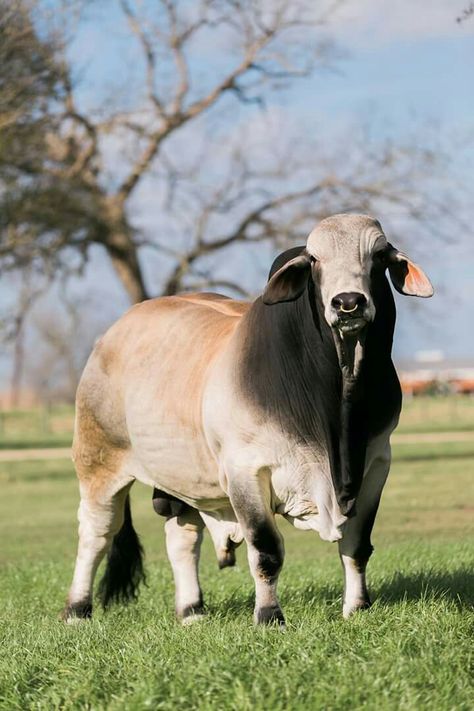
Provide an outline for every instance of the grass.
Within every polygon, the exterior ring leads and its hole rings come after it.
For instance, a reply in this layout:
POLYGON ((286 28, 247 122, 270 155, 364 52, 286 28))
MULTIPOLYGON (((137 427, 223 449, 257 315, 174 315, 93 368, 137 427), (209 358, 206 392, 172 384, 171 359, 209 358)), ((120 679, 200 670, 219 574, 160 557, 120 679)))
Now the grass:
POLYGON ((49 408, 42 408, 27 410, 16 410, 0 412, 0 449, 19 449, 45 447, 65 447, 71 445, 74 416, 74 408, 69 405, 56 405, 49 408))
POLYGON ((461 431, 474 431, 474 396, 447 395, 445 396, 424 396, 409 398, 405 397, 399 426, 397 432, 401 433, 418 432, 461 431))
POLYGON ((165 556, 162 521, 152 513, 149 488, 136 485, 132 493, 133 515, 147 552, 148 582, 137 603, 103 613, 98 609, 92 622, 70 628, 56 620, 71 578, 76 543, 75 516, 78 494, 72 467, 67 461, 0 463, 0 562, 0 709, 172 709, 179 707, 198 709, 402 709, 471 710, 474 706, 473 672, 474 592, 473 480, 474 444, 467 443, 396 446, 393 468, 385 490, 374 533, 376 552, 370 564, 370 584, 375 602, 372 609, 345 622, 341 619, 342 576, 335 546, 320 541, 315 534, 298 532, 281 522, 286 544, 286 559, 279 590, 288 625, 286 633, 251 626, 253 587, 247 567, 244 548, 239 549, 237 568, 219 571, 208 539, 205 543, 200 575, 210 615, 204 623, 183 629, 174 621, 172 576, 165 556))
MULTIPOLYGON (((69 405, 55 405, 48 409, 5 411, 0 413, 0 449, 22 449, 46 447, 67 447, 71 445, 74 417, 74 408, 69 405)), ((405 399, 401 419, 397 432, 402 433, 453 431, 474 431, 474 397, 448 395, 446 396, 424 396, 405 399)))

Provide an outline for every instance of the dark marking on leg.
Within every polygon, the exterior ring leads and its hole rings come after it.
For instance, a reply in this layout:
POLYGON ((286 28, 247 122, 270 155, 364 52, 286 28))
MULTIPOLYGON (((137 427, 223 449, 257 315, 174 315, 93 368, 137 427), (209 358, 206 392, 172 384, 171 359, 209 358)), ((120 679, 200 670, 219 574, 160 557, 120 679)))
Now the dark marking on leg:
POLYGON ((280 540, 271 526, 264 522, 256 525, 252 538, 252 542, 259 554, 258 563, 258 570, 265 579, 273 580, 279 572, 283 563, 283 552, 280 540))
POLYGON ((344 527, 343 533, 343 537, 339 543, 339 550, 341 554, 347 555, 366 565, 374 550, 371 540, 371 534, 377 508, 368 512, 363 511, 357 514, 354 518, 347 521, 344 527))

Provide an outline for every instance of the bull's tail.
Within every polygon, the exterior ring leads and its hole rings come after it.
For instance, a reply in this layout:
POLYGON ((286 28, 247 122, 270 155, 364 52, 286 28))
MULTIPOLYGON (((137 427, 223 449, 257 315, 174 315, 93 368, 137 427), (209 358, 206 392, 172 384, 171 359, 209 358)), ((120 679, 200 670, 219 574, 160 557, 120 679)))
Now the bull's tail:
POLYGON ((125 501, 124 521, 120 531, 115 535, 108 555, 105 573, 99 584, 98 592, 101 603, 105 609, 112 603, 120 602, 125 603, 136 599, 140 583, 145 581, 145 575, 143 561, 143 549, 138 536, 133 527, 130 506, 130 498, 128 494, 125 501))

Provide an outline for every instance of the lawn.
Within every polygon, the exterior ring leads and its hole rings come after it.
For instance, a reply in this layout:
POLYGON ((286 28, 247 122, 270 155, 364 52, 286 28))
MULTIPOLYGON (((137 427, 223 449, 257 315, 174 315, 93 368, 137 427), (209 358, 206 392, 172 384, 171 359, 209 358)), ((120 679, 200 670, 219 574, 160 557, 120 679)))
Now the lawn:
POLYGON ((219 571, 208 539, 205 543, 201 576, 209 612, 207 621, 182 629, 173 617, 173 587, 164 549, 162 521, 152 512, 149 488, 136 484, 131 496, 136 528, 141 534, 147 553, 148 583, 137 603, 104 614, 98 609, 94 621, 69 628, 57 620, 70 581, 76 541, 75 514, 78 497, 72 466, 64 461, 0 463, 0 550, 1 572, 0 597, 0 709, 9 709, 212 709, 467 709, 474 709, 473 669, 474 595, 474 442, 398 447, 373 536, 376 550, 370 565, 370 582, 375 605, 345 623, 341 617, 342 577, 335 545, 321 542, 314 533, 298 532, 281 522, 286 542, 286 559, 279 590, 288 625, 285 633, 272 629, 255 629, 251 622, 253 590, 243 547, 239 550, 237 568, 219 571))
POLYGON ((21 449, 43 447, 60 447, 69 446, 71 442, 74 418, 74 408, 70 405, 55 405, 47 408, 39 408, 27 410, 8 410, 0 412, 0 450, 14 448, 21 449))
MULTIPOLYGON (((48 408, 27 410, 0 411, 0 449, 20 449, 46 447, 67 447, 71 444, 74 418, 74 408, 70 405, 55 405, 48 408)), ((400 422, 397 432, 402 433, 453 431, 474 431, 474 397, 464 396, 448 395, 446 396, 424 396, 412 398, 405 398, 400 422)))
POLYGON ((445 396, 433 396, 405 397, 399 426, 397 430, 399 433, 410 432, 434 432, 455 430, 462 431, 474 431, 474 396, 447 395, 445 396))

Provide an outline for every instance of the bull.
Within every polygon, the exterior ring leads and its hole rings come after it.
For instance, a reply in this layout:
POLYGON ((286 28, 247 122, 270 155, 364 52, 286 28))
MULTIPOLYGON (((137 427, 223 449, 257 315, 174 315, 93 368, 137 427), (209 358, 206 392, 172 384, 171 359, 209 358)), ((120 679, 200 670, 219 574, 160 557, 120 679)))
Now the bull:
POLYGON ((108 553, 107 567, 99 591, 103 605, 134 597, 143 574, 142 549, 131 522, 129 491, 135 479, 154 488, 154 509, 165 517, 166 547, 176 583, 176 616, 186 623, 202 616, 205 610, 197 570, 204 527, 209 529, 221 567, 235 563, 235 547, 246 540, 250 570, 255 584, 255 623, 285 624, 277 595, 277 583, 284 556, 283 541, 274 517, 280 513, 297 528, 316 531, 323 540, 337 542, 345 576, 343 617, 371 605, 366 583, 366 566, 372 552, 371 533, 390 462, 390 435, 397 424, 401 407, 401 391, 391 354, 396 312, 387 272, 395 289, 403 294, 429 298, 434 291, 423 270, 389 243, 378 221, 366 215, 341 214, 324 219, 310 234, 306 246, 290 249, 276 259, 263 295, 250 304, 215 294, 190 294, 154 299, 132 307, 98 342, 84 370, 77 395, 73 456, 80 484, 79 541, 75 571, 63 618, 70 621, 91 616, 93 581, 101 559, 108 553))

